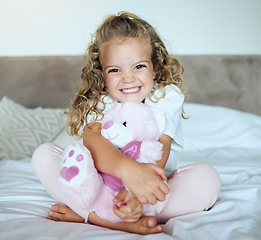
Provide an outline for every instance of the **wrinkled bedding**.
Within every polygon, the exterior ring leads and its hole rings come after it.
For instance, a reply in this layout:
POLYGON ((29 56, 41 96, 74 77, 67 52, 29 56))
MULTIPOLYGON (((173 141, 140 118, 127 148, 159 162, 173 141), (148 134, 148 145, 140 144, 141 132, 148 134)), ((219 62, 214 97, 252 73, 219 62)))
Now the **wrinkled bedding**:
MULTIPOLYGON (((179 166, 197 162, 206 162, 212 165, 219 172, 222 182, 222 189, 217 202, 211 210, 204 212, 194 213, 170 219, 164 226, 165 233, 154 235, 142 236, 119 231, 115 231, 87 224, 55 222, 46 219, 49 209, 56 201, 49 196, 35 175, 30 165, 31 157, 26 157, 18 160, 4 159, 0 161, 0 239, 69 239, 160 239, 186 239, 247 240, 260 239, 261 233, 261 117, 256 115, 225 108, 196 104, 185 104, 185 110, 191 118, 183 121, 185 146, 183 151, 177 152, 176 157, 179 166)), ((52 141, 63 146, 73 141, 63 130, 52 141)))

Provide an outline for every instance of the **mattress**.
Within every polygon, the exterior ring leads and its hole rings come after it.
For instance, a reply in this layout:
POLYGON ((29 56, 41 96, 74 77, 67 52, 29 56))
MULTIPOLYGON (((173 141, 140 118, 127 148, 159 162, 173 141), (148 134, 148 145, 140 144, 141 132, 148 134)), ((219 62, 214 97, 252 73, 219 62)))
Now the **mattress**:
MULTIPOLYGON (((69 240, 76 239, 177 239, 200 240, 204 239, 223 240, 248 240, 260 239, 261 231, 261 117, 257 115, 217 106, 186 103, 184 108, 189 119, 183 121, 184 136, 185 146, 183 150, 176 153, 177 167, 198 162, 206 162, 212 165, 219 173, 222 181, 222 188, 216 204, 208 211, 194 213, 172 218, 164 225, 164 233, 145 236, 107 229, 89 224, 79 223, 56 222, 47 219, 48 212, 53 204, 58 203, 46 191, 33 172, 31 165, 31 156, 35 148, 43 142, 53 142, 63 147, 75 141, 66 133, 65 126, 66 119, 63 114, 63 109, 47 109, 39 108, 29 109, 7 98, 3 98, 0 103, 0 160, 0 239, 65 239, 69 240), (31 119, 30 124, 26 120, 31 119)), ((173 170, 170 163, 166 169, 168 173, 173 170)))

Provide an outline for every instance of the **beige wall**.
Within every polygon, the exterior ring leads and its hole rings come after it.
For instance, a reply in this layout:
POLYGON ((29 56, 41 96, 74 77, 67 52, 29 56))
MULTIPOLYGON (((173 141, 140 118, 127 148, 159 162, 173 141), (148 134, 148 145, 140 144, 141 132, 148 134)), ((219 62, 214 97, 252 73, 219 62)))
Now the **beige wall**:
POLYGON ((0 0, 0 56, 46 55, 77 55, 83 53, 90 39, 90 35, 95 29, 105 15, 123 10, 132 11, 150 22, 158 31, 163 38, 171 53, 182 54, 261 54, 261 16, 260 12, 261 6, 260 0, 178 0, 65 0, 0 0))

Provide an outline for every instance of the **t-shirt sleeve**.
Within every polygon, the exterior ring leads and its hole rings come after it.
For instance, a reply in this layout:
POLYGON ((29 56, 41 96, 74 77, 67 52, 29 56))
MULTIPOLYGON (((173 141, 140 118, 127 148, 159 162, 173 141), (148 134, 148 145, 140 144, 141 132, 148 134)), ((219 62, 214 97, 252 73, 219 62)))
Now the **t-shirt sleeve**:
MULTIPOLYGON (((164 112, 166 119, 166 127, 164 133, 165 134, 169 136, 173 139, 171 146, 172 150, 178 150, 182 149, 184 144, 183 141, 183 131, 181 123, 181 117, 184 100, 184 96, 180 90, 179 88, 174 85, 169 85, 165 87, 165 97, 161 99, 156 103, 154 103, 151 101, 146 101, 147 104, 160 109, 160 110, 164 112)), ((158 98, 162 94, 160 90, 156 90, 155 94, 158 98)))

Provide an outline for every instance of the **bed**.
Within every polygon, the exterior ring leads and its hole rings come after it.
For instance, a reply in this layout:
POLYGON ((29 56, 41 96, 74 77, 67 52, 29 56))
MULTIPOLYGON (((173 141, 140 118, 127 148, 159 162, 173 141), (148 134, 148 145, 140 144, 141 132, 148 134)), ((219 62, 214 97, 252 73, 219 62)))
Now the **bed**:
MULTIPOLYGON (((63 147, 76 140, 66 134, 65 128, 66 118, 63 112, 69 103, 71 95, 80 83, 80 70, 84 63, 84 59, 80 56, 0 57, 0 239, 118 239, 179 239, 248 240, 260 239, 261 233, 261 93, 261 56, 224 56, 178 56, 185 68, 185 75, 189 88, 189 96, 184 108, 189 120, 183 120, 185 147, 183 151, 177 152, 178 166, 204 161, 210 164, 219 172, 222 182, 222 189, 217 202, 211 210, 204 212, 194 213, 170 219, 164 226, 165 233, 145 236, 118 231, 114 231, 88 224, 57 222, 46 219, 50 207, 56 202, 45 190, 35 175, 30 164, 32 153, 37 146, 44 142, 53 142, 63 147)), ((171 166, 165 170, 170 171, 171 166)))

